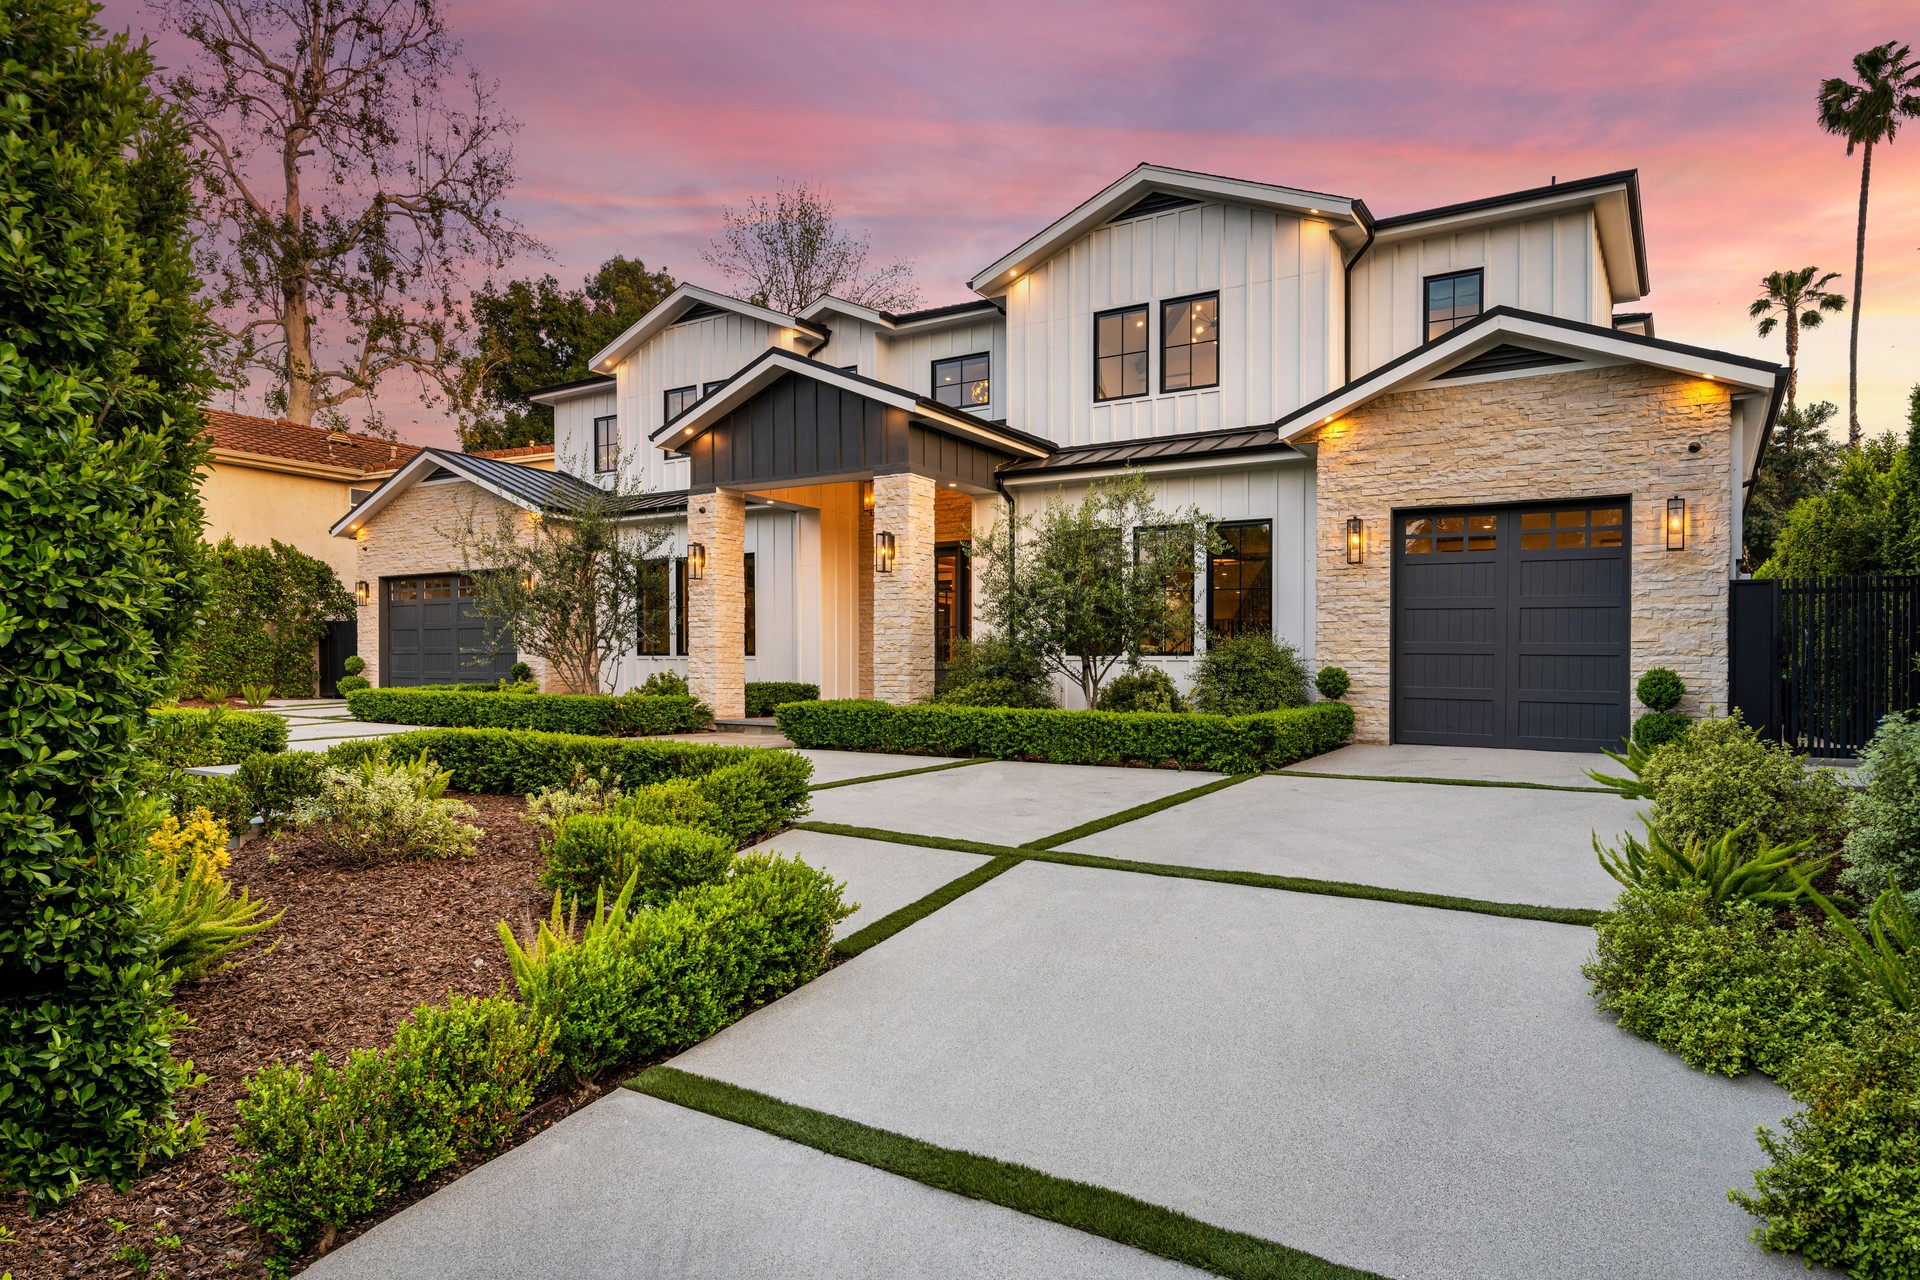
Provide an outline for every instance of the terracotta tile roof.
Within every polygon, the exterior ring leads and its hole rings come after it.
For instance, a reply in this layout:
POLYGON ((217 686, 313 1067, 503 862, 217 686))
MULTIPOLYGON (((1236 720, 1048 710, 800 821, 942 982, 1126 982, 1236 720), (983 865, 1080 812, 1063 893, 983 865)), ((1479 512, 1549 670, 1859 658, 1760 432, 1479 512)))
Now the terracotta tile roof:
POLYGON ((210 438, 215 447, 236 452, 317 464, 354 468, 365 474, 389 471, 401 466, 421 451, 419 447, 359 433, 335 432, 291 422, 209 409, 207 413, 210 438))
POLYGON ((479 451, 470 455, 484 458, 508 460, 521 457, 553 454, 554 446, 550 444, 530 444, 525 446, 483 451, 479 451))

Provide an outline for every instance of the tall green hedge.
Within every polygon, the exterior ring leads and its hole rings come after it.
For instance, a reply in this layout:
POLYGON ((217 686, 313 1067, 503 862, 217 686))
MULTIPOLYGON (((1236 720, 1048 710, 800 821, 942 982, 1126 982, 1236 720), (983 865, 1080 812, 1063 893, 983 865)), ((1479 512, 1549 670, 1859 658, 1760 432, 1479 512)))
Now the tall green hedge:
POLYGON ((775 713, 781 730, 798 747, 902 753, 1028 759, 1074 764, 1169 764, 1235 774, 1273 768, 1329 750, 1346 742, 1353 727, 1353 710, 1344 703, 1326 702, 1246 716, 1047 710, 942 705, 896 706, 874 701, 847 700, 785 704, 775 713))
POLYGON ((94 25, 89 0, 16 0, 0 8, 0 442, 0 841, 0 1180, 54 1201, 94 1178, 124 1185, 188 1139, 174 1120, 174 1095, 187 1079, 169 1044, 177 1022, 139 904, 128 770, 149 708, 163 695, 199 589, 191 568, 200 525, 195 472, 202 459, 200 406, 211 385, 186 228, 191 205, 178 128, 148 94, 151 57, 94 25))
POLYGON ((376 723, 458 727, 524 728, 548 732, 619 736, 634 736, 693 731, 709 725, 712 712, 695 698, 683 696, 595 695, 485 692, 431 687, 354 690, 346 695, 349 708, 357 719, 376 723))
POLYGON ((238 545, 229 537, 203 552, 208 595, 198 625, 190 635, 182 665, 182 686, 194 690, 211 683, 232 692, 247 684, 269 684, 279 697, 310 697, 317 692, 316 647, 325 635, 327 621, 354 617, 354 601, 329 564, 276 540, 268 546, 238 545))

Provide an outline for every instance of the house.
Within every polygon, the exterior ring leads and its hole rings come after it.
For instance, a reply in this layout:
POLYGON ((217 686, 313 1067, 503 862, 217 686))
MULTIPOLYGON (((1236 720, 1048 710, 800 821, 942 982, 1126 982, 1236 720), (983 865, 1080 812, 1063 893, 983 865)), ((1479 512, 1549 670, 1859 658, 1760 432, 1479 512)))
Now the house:
POLYGON ((593 375, 537 394, 556 411, 556 474, 426 450, 333 531, 357 540, 365 633, 381 635, 377 677, 397 684, 459 677, 459 567, 428 533, 461 501, 539 512, 579 485, 644 496, 634 518, 674 522, 676 557, 656 586, 664 608, 612 674, 617 688, 674 668, 724 717, 741 714, 745 679, 816 681, 825 696, 911 701, 931 693, 949 646, 973 626, 966 539, 1012 510, 1027 512, 1127 467, 1143 470, 1168 506, 1197 505, 1215 519, 1227 549, 1195 568, 1195 634, 1151 659, 1184 682, 1212 636, 1260 629, 1351 673, 1358 740, 1567 749, 1616 745, 1629 724, 1633 678, 1653 665, 1677 670, 1698 705, 1724 701, 1728 586, 1741 542, 1741 509, 1785 386, 1778 365, 1656 338, 1650 313, 1624 310, 1650 291, 1637 173, 1623 172, 1381 218, 1359 199, 1141 164, 974 275, 970 302, 894 315, 826 296, 794 316, 684 285, 592 359, 593 375), (415 606, 434 582, 440 622, 415 606))

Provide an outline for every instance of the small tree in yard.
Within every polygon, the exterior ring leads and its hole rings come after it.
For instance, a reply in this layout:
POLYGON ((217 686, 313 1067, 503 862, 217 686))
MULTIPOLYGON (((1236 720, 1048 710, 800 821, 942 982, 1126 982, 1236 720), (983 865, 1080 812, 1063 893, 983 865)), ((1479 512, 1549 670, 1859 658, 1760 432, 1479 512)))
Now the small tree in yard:
POLYGON ((1003 521, 971 543, 981 586, 981 614, 990 627, 1036 654, 1050 671, 1079 686, 1087 707, 1096 706, 1101 686, 1118 664, 1136 665, 1143 651, 1166 638, 1192 635, 1194 614, 1191 586, 1198 556, 1216 540, 1199 508, 1190 506, 1170 513, 1159 509, 1144 474, 1133 472, 1095 482, 1076 505, 1056 495, 1038 515, 1003 521))
POLYGON ((489 514, 470 506, 458 528, 441 531, 454 541, 474 582, 474 610, 503 625, 517 651, 541 657, 561 684, 578 693, 598 693, 615 659, 636 647, 638 636, 663 625, 673 530, 669 521, 622 519, 631 497, 617 492, 580 495, 565 511, 534 513, 504 506, 489 514))

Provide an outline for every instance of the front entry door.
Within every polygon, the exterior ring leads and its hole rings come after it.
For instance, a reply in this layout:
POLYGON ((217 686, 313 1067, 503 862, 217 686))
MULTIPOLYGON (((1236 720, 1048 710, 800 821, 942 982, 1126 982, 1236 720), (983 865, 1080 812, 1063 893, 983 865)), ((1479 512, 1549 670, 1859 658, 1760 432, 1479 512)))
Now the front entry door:
POLYGON ((959 544, 941 544, 935 549, 934 606, 936 687, 944 684, 946 668, 952 657, 955 641, 970 637, 971 602, 970 597, 970 562, 964 547, 959 544))

